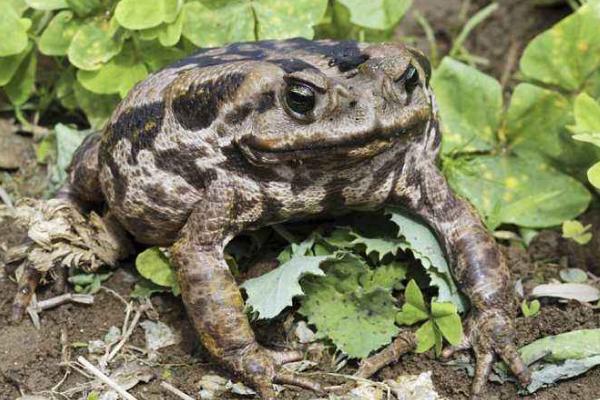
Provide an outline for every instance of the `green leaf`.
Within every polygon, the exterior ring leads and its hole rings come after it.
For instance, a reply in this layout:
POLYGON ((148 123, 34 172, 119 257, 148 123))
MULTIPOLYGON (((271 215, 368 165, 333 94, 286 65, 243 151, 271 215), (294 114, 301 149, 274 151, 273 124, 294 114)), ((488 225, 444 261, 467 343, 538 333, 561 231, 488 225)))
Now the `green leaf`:
POLYGON ((63 71, 60 76, 56 83, 56 97, 60 102, 62 106, 70 110, 77 109, 78 105, 73 86, 75 82, 75 68, 71 66, 63 71))
POLYGON ((53 171, 52 180, 56 185, 59 185, 66 181, 67 175, 66 169, 70 164, 74 153, 80 145, 85 137, 89 134, 89 130, 81 130, 74 129, 66 125, 59 123, 54 128, 56 147, 56 164, 53 171))
POLYGON ((574 113, 576 125, 573 127, 572 131, 576 133, 597 133, 600 137, 600 104, 586 93, 582 93, 575 98, 574 107, 574 113))
POLYGON ((172 23, 164 25, 161 25, 158 34, 158 39, 161 44, 166 47, 170 47, 176 45, 179 41, 181 37, 182 33, 184 18, 184 14, 180 13, 176 20, 172 23))
POLYGON ((526 160, 518 157, 504 156, 479 156, 471 159, 463 158, 446 165, 446 172, 449 183, 458 194, 467 199, 474 205, 483 217, 488 227, 492 230, 502 223, 509 223, 532 228, 549 227, 559 225, 565 220, 574 218, 586 209, 592 198, 586 188, 576 180, 553 169, 542 161, 534 159, 526 160))
POLYGON ((25 0, 7 0, 8 5, 10 5, 17 14, 20 17, 23 13, 28 7, 28 6, 25 0))
POLYGON ((123 51, 99 69, 94 71, 87 71, 79 70, 77 73, 77 79, 87 90, 99 94, 119 94, 123 99, 130 89, 138 82, 146 78, 148 72, 144 64, 137 62, 133 50, 129 47, 125 47, 123 51))
POLYGON ((440 339, 436 337, 440 335, 435 331, 434 325, 432 321, 427 321, 415 332, 415 336, 417 340, 417 346, 415 350, 416 353, 423 353, 434 347, 439 340, 440 339))
MULTIPOLYGON (((525 83, 519 85, 514 89, 507 115, 507 138, 515 152, 520 153, 524 150, 537 152, 555 158, 559 157, 563 151, 563 145, 565 140, 560 136, 566 124, 571 120, 571 105, 568 99, 556 92, 538 87, 530 84, 525 83)), ((564 138, 571 142, 570 138, 564 138)))
POLYGON ((463 330, 461 320, 456 307, 454 304, 446 302, 431 302, 431 312, 434 323, 443 337, 452 345, 457 345, 463 340, 463 330))
POLYGON ((137 255, 135 262, 136 268, 142 276, 157 285, 170 288, 175 295, 179 294, 180 290, 176 275, 172 268, 168 258, 164 254, 158 247, 152 247, 137 255))
POLYGON ((583 226, 580 221, 574 220, 563 221, 562 228, 562 234, 563 238, 567 239, 571 239, 576 242, 582 245, 586 244, 590 241, 592 237, 592 233, 589 232, 591 225, 583 226))
POLYGON ((309 39, 313 39, 314 33, 313 26, 317 24, 322 18, 325 13, 328 4, 327 0, 305 0, 290 2, 275 0, 262 0, 251 3, 257 19, 258 35, 257 39, 280 39, 296 37, 304 37, 309 39))
POLYGON ((596 188, 600 189, 600 162, 599 162, 595 164, 587 171, 587 176, 591 184, 595 186, 596 188))
POLYGON ((589 279, 587 274, 584 270, 577 268, 565 268, 560 271, 559 274, 560 277, 563 282, 572 283, 584 283, 589 279))
POLYGON ((174 22, 180 15, 183 6, 184 0, 163 0, 164 4, 165 15, 163 21, 169 24, 174 22))
POLYGON ((27 32, 28 28, 12 6, 4 2, 0 2, 0 38, 4 38, 0 42, 0 57, 12 56, 23 52, 26 48, 28 44, 28 37, 27 32))
POLYGON ((166 48, 155 41, 144 41, 139 43, 140 50, 144 56, 144 61, 150 72, 158 70, 172 63, 185 57, 185 53, 181 50, 175 47, 170 47, 166 48))
POLYGON ((438 295, 437 300, 443 302, 449 301, 456 305, 460 312, 464 312, 468 306, 468 302, 465 297, 461 295, 453 280, 450 270, 445 258, 444 253, 439 244, 438 240, 428 226, 408 215, 399 208, 390 208, 385 211, 391 216, 391 221, 397 225, 398 229, 398 235, 404 238, 414 256, 420 261, 431 280, 431 285, 438 287, 438 295))
POLYGON ((289 261, 285 262, 277 268, 259 277, 247 280, 240 286, 246 291, 247 297, 246 303, 253 308, 252 310, 258 312, 260 319, 264 319, 273 318, 280 314, 285 308, 293 304, 293 298, 304 294, 299 282, 302 277, 309 274, 316 275, 325 275, 319 266, 331 256, 313 256, 295 255, 289 261))
POLYGON ((577 360, 567 360, 563 363, 559 364, 545 363, 531 373, 531 382, 527 387, 527 392, 532 393, 543 387, 553 385, 558 381, 571 378, 582 374, 594 367, 600 364, 600 355, 590 357, 577 360))
POLYGON ((361 276, 369 273, 369 269, 360 258, 349 253, 342 253, 338 259, 327 262, 324 266, 326 275, 321 277, 313 276, 307 276, 302 282, 302 286, 306 294, 299 312, 307 317, 309 322, 316 326, 319 334, 328 338, 342 351, 351 357, 362 358, 367 356, 373 351, 389 343, 399 330, 394 323, 394 319, 397 309, 394 305, 394 300, 389 291, 381 288, 366 290, 359 285, 361 276))
POLYGON ((405 290, 405 301, 400 312, 395 316, 396 323, 403 325, 412 325, 417 322, 428 319, 429 315, 428 309, 426 305, 421 291, 414 280, 411 280, 408 284, 405 290))
POLYGON ((142 278, 135 284, 134 288, 130 294, 130 297, 135 298, 148 298, 155 294, 169 292, 171 288, 167 288, 163 286, 158 285, 147 279, 142 278))
POLYGON ((591 1, 571 15, 538 36, 528 44, 520 61, 520 69, 526 77, 569 90, 576 90, 582 86, 593 71, 600 67, 600 35, 598 35, 598 26, 600 26, 600 1, 591 1))
POLYGON ((122 48, 124 40, 122 36, 115 37, 111 34, 112 28, 108 22, 90 22, 79 29, 73 38, 68 49, 68 57, 70 62, 79 69, 91 71, 100 69, 103 64, 107 62, 120 52, 122 48))
POLYGON ((351 247, 355 247, 358 245, 365 248, 365 254, 368 256, 374 253, 377 254, 377 260, 379 261, 389 254, 393 255, 397 254, 400 249, 405 250, 408 245, 404 240, 390 237, 368 238, 354 231, 350 231, 349 235, 355 239, 350 243, 351 247))
POLYGON ((380 30, 385 30, 394 27, 404 15, 412 4, 412 0, 375 0, 371 1, 353 0, 337 0, 350 10, 351 18, 352 23, 363 27, 380 30))
POLYGON ((74 92, 77 103, 84 112, 92 128, 101 128, 111 115, 116 106, 120 102, 120 97, 115 95, 100 95, 89 91, 82 86, 79 82, 75 81, 73 85, 74 92))
POLYGON ((32 44, 30 42, 23 52, 12 56, 4 57, 0 57, 0 86, 3 86, 9 82, 14 75, 21 64, 25 58, 30 52, 32 48, 32 44))
POLYGON ((74 11, 78 16, 83 17, 87 16, 100 9, 102 6, 101 0, 66 0, 67 3, 70 9, 74 11))
POLYGON ((554 336, 548 336, 537 340, 527 345, 520 348, 519 351, 525 365, 529 365, 536 361, 542 359, 548 362, 559 362, 570 359, 582 359, 593 356, 600 355, 600 329, 587 329, 568 332, 554 336))
POLYGON ((69 6, 65 0, 25 0, 28 6, 35 9, 40 10, 46 11, 66 8, 69 6))
POLYGON ((52 56, 55 55, 66 55, 70 44, 75 35, 80 27, 80 22, 72 17, 75 17, 71 11, 61 11, 52 19, 40 37, 38 44, 39 49, 43 54, 52 56))
POLYGON ((502 99, 502 90, 498 81, 474 68, 450 58, 446 57, 434 72, 431 82, 439 107, 443 133, 443 153, 448 154, 491 150, 494 146, 503 110, 502 99))
POLYGON ((244 0, 214 0, 209 2, 192 1, 184 4, 182 12, 185 14, 182 34, 196 46, 201 47, 219 46, 233 42, 255 40, 254 14, 252 8, 251 3, 244 0))
POLYGON ((363 275, 360 280, 361 286, 366 290, 371 290, 377 288, 382 288, 386 290, 398 289, 402 287, 401 283, 406 277, 408 266, 404 263, 394 260, 388 264, 382 265, 375 268, 371 273, 363 275))
POLYGON ((13 105, 21 105, 25 103, 33 93, 35 90, 35 78, 37 63, 37 58, 35 52, 31 51, 20 65, 18 69, 13 76, 11 80, 4 88, 4 90, 13 105))
POLYGON ((117 5, 115 12, 115 17, 119 24, 124 27, 131 30, 138 30, 150 28, 160 25, 166 19, 165 1, 163 0, 150 1, 144 0, 121 0, 117 5))
POLYGON ((521 304, 521 310, 523 315, 528 318, 537 315, 540 309, 540 304, 539 300, 534 300, 530 302, 532 303, 528 303, 527 300, 523 300, 521 304))

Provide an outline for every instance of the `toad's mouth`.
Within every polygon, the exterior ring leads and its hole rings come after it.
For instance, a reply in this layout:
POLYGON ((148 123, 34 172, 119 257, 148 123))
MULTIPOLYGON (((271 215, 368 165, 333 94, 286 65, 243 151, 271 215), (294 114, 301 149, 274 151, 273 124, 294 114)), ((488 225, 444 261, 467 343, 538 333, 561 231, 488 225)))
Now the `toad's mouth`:
POLYGON ((238 145, 243 154, 252 162, 262 164, 274 164, 289 161, 320 162, 324 163, 337 160, 353 161, 371 158, 393 147, 400 142, 409 142, 415 131, 419 130, 420 123, 407 128, 395 129, 380 129, 369 133, 340 138, 331 141, 321 138, 305 141, 291 145, 280 145, 277 141, 262 139, 254 135, 250 135, 240 138, 238 145))

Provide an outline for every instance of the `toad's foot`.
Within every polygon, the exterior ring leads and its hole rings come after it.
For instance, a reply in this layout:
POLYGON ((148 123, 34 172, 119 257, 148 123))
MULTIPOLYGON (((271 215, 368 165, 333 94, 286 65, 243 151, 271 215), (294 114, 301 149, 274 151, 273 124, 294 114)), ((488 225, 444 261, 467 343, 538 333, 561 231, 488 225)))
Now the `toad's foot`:
POLYGON ((8 270, 14 270, 17 277, 18 288, 12 308, 12 318, 17 321, 21 319, 31 300, 38 285, 49 276, 61 276, 61 268, 77 267, 87 271, 94 271, 104 265, 115 266, 118 260, 126 257, 131 251, 131 245, 127 236, 123 230, 109 214, 101 217, 94 213, 84 216, 76 205, 65 199, 37 200, 27 199, 18 204, 12 216, 18 223, 28 226, 27 237, 22 244, 9 249, 3 258, 8 270))
POLYGON ((264 400, 272 400, 277 398, 277 394, 273 387, 273 383, 288 384, 312 390, 318 393, 322 394, 322 390, 320 384, 291 371, 287 371, 283 366, 286 363, 302 360, 303 356, 302 352, 296 351, 284 351, 280 352, 267 349, 255 343, 240 350, 238 350, 229 355, 225 356, 224 360, 228 366, 246 382, 255 388, 260 396, 264 400))
POLYGON ((485 390, 487 382, 496 354, 504 361, 523 386, 527 385, 531 378, 528 370, 518 353, 515 344, 515 332, 512 320, 503 309, 489 309, 484 311, 477 311, 469 317, 466 324, 465 333, 462 343, 445 349, 443 353, 444 358, 450 357, 454 352, 472 348, 476 357, 476 366, 474 379, 472 385, 472 399, 480 399, 485 390))

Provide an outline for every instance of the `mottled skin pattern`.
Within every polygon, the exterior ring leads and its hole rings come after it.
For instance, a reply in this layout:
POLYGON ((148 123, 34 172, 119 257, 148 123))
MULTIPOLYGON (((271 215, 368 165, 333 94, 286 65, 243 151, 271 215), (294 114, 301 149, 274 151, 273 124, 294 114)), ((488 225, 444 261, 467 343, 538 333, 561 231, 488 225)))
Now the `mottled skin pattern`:
POLYGON ((170 246, 181 284, 184 303, 204 346, 212 355, 256 388, 265 400, 277 397, 270 383, 277 381, 319 389, 317 385, 279 369, 280 364, 302 356, 294 352, 277 353, 259 345, 243 311, 244 301, 222 255, 225 244, 240 231, 280 222, 356 209, 376 209, 388 204, 401 205, 428 223, 440 238, 461 289, 468 295, 473 306, 464 343, 451 351, 472 347, 478 359, 473 389, 474 396, 482 392, 495 354, 500 355, 523 382, 529 376, 514 347, 513 306, 506 263, 494 241, 470 205, 453 194, 436 165, 440 139, 433 96, 428 86, 429 64, 420 53, 398 44, 371 45, 367 43, 294 40, 239 44, 208 50, 156 73, 135 87, 115 112, 102 137, 92 137, 83 144, 74 159, 69 183, 61 193, 79 204, 105 201, 110 211, 137 241, 148 244, 170 246), (300 98, 300 112, 287 95, 299 85, 311 93, 312 99, 300 98))

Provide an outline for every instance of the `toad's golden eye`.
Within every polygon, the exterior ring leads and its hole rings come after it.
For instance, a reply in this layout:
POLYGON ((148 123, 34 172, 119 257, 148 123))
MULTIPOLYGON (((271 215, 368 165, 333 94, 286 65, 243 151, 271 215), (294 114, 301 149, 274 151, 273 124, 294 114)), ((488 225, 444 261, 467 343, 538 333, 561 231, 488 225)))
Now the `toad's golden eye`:
POLYGON ((316 103, 316 98, 314 90, 312 87, 304 83, 295 82, 288 85, 285 96, 285 100, 290 110, 296 113, 303 115, 313 110, 316 103))
POLYGON ((405 88, 406 92, 410 93, 419 85, 420 81, 419 73, 415 67, 410 63, 407 68, 404 72, 396 81, 397 82, 403 84, 405 88))

